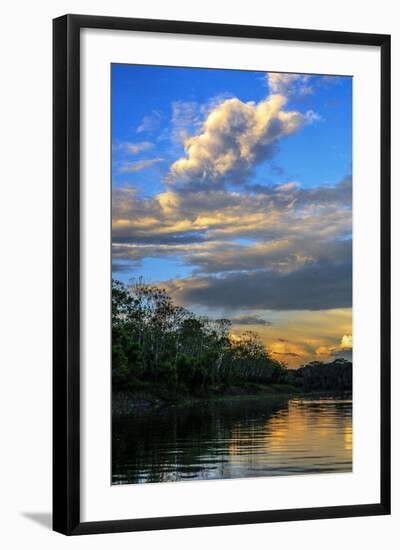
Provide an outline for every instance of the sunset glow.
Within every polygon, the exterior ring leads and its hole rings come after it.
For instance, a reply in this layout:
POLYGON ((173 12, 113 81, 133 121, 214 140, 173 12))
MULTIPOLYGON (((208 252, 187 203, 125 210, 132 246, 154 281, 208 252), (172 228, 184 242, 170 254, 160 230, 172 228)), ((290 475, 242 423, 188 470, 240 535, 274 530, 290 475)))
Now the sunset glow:
MULTIPOLYGON (((112 66, 112 266, 113 278, 126 282, 140 278, 165 289, 176 303, 196 313, 213 319, 226 318, 232 322, 232 339, 249 330, 258 333, 271 356, 293 368, 314 360, 327 361, 340 357, 352 359, 352 77, 274 73, 260 72, 141 66, 116 64, 112 66)), ((352 447, 350 431, 344 444, 352 447)))

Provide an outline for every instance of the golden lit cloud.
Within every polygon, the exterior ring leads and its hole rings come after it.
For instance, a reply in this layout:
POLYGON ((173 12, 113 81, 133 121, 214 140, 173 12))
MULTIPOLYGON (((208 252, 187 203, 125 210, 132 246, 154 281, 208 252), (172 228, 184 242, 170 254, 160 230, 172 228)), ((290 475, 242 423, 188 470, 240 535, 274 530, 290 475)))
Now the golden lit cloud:
MULTIPOLYGON (((341 234, 345 236, 351 232, 351 212, 346 204, 350 199, 347 185, 341 183, 336 186, 323 189, 315 188, 311 190, 301 189, 296 183, 291 182, 274 187, 258 189, 246 194, 224 190, 210 190, 202 192, 180 192, 166 191, 148 199, 139 198, 134 189, 118 189, 113 191, 113 219, 116 230, 113 234, 114 243, 123 240, 136 241, 145 237, 161 235, 173 238, 190 231, 204 231, 208 239, 262 238, 272 250, 282 246, 295 236, 298 244, 308 238, 312 244, 317 238, 320 242, 335 238, 341 234), (130 232, 126 224, 124 231, 119 220, 128 218, 135 221, 130 232), (152 220, 146 229, 145 219, 152 220), (140 232, 136 231, 137 226, 144 229, 140 232), (154 218, 158 219, 158 224, 153 223, 154 218)), ((301 250, 297 250, 298 255, 306 261, 308 254, 301 250)))
POLYGON ((352 335, 345 335, 347 334, 343 335, 341 342, 341 347, 344 349, 351 349, 352 347, 352 335))
MULTIPOLYGON (((341 348, 341 343, 344 333, 351 334, 352 326, 352 312, 350 308, 319 311, 288 311, 283 313, 272 311, 262 312, 263 316, 268 318, 270 322, 269 326, 251 325, 245 329, 253 330, 259 334, 262 341, 266 347, 272 354, 274 358, 284 362, 291 368, 297 367, 317 358, 323 361, 328 361, 338 357, 348 356, 341 352, 350 350, 341 348)), ((236 334, 240 335, 240 326, 232 328, 236 334)))

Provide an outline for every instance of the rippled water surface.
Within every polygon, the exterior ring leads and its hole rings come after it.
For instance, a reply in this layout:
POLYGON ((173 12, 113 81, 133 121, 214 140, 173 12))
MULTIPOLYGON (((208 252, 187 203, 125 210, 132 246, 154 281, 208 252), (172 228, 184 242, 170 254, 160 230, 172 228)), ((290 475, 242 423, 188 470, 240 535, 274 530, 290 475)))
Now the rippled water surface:
POLYGON ((117 484, 268 476, 352 471, 352 400, 342 398, 284 399, 274 398, 233 398, 229 400, 204 401, 189 406, 171 407, 136 417, 113 421, 113 468, 112 483, 117 484))

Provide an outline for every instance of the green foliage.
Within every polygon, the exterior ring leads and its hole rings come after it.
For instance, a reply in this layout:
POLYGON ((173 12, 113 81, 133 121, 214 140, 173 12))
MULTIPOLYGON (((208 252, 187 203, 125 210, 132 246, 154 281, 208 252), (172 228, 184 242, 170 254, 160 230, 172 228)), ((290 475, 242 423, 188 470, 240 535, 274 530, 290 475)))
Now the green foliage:
POLYGON ((305 366, 294 371, 293 374, 298 382, 307 390, 319 390, 348 391, 352 389, 352 363, 343 358, 339 358, 330 363, 323 363, 314 361, 305 366))
POLYGON ((142 376, 144 368, 140 349, 136 341, 130 338, 130 334, 129 327, 119 323, 112 327, 112 371, 113 383, 115 387, 121 389, 134 387, 136 382, 142 376))
POLYGON ((171 298, 163 289, 139 282, 130 288, 113 279, 112 290, 112 380, 114 389, 132 389, 145 382, 173 389, 178 387, 185 388, 192 393, 211 387, 225 387, 250 383, 268 385, 285 384, 312 389, 351 389, 351 364, 344 360, 337 360, 328 365, 315 362, 295 371, 289 371, 286 366, 271 357, 256 333, 248 331, 236 338, 231 335, 231 322, 226 319, 213 320, 197 316, 185 309, 174 304, 171 298))
POLYGON ((255 333, 245 332, 242 337, 233 339, 230 334, 231 324, 229 320, 223 319, 213 321, 205 317, 199 317, 181 307, 174 305, 169 295, 163 290, 140 282, 128 288, 120 282, 113 280, 112 293, 112 338, 113 386, 118 389, 134 386, 137 381, 147 381, 165 385, 186 387, 190 392, 213 386, 239 384, 246 382, 266 383, 279 381, 281 375, 286 369, 278 362, 271 358, 255 333))

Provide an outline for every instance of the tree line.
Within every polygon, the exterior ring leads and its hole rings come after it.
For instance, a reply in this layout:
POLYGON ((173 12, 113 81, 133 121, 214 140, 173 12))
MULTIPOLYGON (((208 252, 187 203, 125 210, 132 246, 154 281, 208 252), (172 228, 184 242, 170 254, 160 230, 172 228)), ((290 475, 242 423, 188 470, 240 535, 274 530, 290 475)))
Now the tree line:
POLYGON ((284 364, 272 357, 255 332, 246 330, 239 338, 230 333, 232 324, 228 319, 211 320, 207 317, 197 315, 174 303, 166 291, 153 285, 145 284, 140 280, 129 286, 113 279, 112 284, 112 376, 113 390, 132 390, 151 384, 197 392, 202 389, 244 385, 248 383, 269 384, 285 383, 314 389, 319 388, 330 389, 329 385, 335 384, 335 389, 346 389, 350 381, 351 364, 343 359, 333 363, 332 372, 325 375, 326 365, 315 362, 296 371, 288 370, 284 364))
POLYGON ((338 358, 329 363, 323 363, 314 361, 298 369, 292 371, 292 376, 294 376, 295 382, 307 391, 317 390, 342 391, 352 391, 352 363, 344 358, 338 358))

